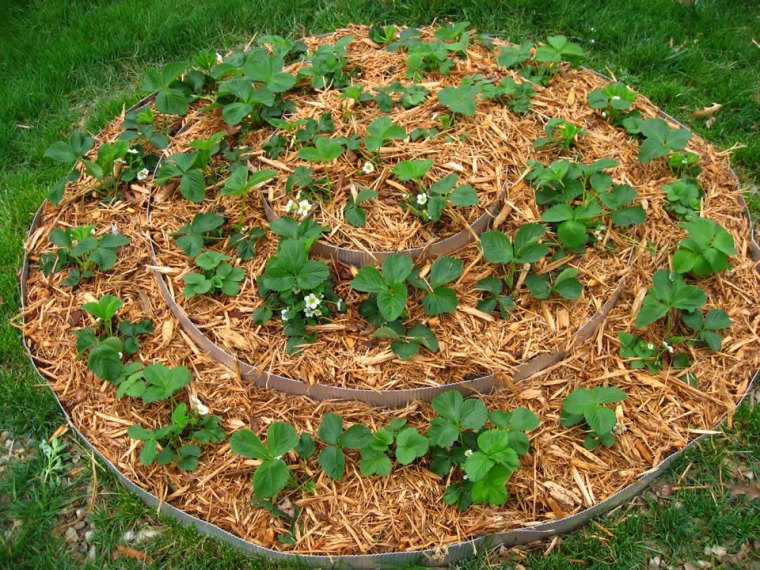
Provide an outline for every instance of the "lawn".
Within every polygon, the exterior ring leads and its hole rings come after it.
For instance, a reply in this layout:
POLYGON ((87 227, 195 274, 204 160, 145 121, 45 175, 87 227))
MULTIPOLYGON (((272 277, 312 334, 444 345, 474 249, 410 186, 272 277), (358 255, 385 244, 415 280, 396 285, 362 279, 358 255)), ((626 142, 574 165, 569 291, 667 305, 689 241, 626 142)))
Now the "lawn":
MULTIPOLYGON (((237 46, 255 34, 301 35, 327 31, 351 22, 421 25, 443 18, 469 21, 481 31, 512 39, 562 33, 582 44, 589 54, 588 65, 626 82, 721 149, 732 149, 731 160, 746 187, 753 214, 760 217, 760 81, 760 7, 756 2, 643 0, 639 2, 579 2, 387 1, 287 2, 237 1, 199 3, 186 0, 77 1, 47 0, 6 6, 0 26, 0 69, 5 79, 0 84, 0 361, 0 442, 23 446, 27 452, 0 465, 0 567, 139 567, 150 561, 158 567, 255 567, 262 564, 151 514, 91 460, 71 436, 62 435, 63 451, 35 451, 64 422, 55 402, 30 367, 13 323, 19 308, 17 277, 25 232, 49 185, 62 175, 61 166, 42 157, 48 145, 80 127, 96 133, 112 116, 142 97, 139 88, 146 68, 187 57, 204 47, 221 51, 237 46), (715 103, 723 105, 711 122, 691 114, 715 103), (150 527, 161 529, 156 537, 128 536, 150 527), (81 540, 92 522, 94 530, 86 544, 81 540), (79 538, 67 541, 66 530, 72 527, 79 538)), ((534 549, 502 552, 509 564, 537 568, 564 568, 583 565, 640 568, 656 558, 676 567, 707 560, 717 567, 743 567, 760 558, 760 508, 755 487, 747 486, 747 473, 760 477, 760 408, 743 405, 730 432, 710 438, 677 463, 657 489, 572 537, 534 549)))

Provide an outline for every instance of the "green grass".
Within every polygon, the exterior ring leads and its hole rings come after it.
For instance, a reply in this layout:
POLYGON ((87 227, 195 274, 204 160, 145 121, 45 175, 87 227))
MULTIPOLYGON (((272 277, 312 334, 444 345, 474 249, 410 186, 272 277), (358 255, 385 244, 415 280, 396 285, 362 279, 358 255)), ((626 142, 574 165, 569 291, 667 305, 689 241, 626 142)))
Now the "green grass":
MULTIPOLYGON (((740 145, 731 158, 747 187, 756 187, 760 178, 760 50, 752 40, 758 38, 760 8, 755 1, 694 1, 686 5, 665 0, 643 0, 639 2, 545 1, 486 2, 469 0, 396 2, 377 0, 297 1, 287 2, 241 0, 207 3, 185 0, 40 0, 6 5, 0 25, 0 223, 0 401, 0 427, 42 439, 64 421, 53 399, 29 366, 18 333, 8 322, 18 313, 17 277, 25 231, 48 186, 63 173, 58 165, 41 158, 48 145, 77 127, 97 131, 123 107, 137 101, 142 74, 150 65, 187 58, 201 48, 227 49, 238 45, 256 33, 320 33, 351 22, 424 25, 438 18, 467 19, 483 31, 516 40, 525 35, 541 38, 550 33, 562 33, 579 42, 589 51, 589 66, 614 74, 722 149, 740 145), (688 114, 715 101, 724 105, 711 129, 688 114)), ((705 445, 674 468, 680 472, 693 460, 689 481, 709 488, 680 492, 671 500, 648 500, 646 505, 627 511, 622 518, 604 522, 616 537, 606 544, 595 537, 601 532, 593 526, 567 540, 547 558, 531 553, 523 564, 546 568, 566 568, 572 559, 611 563, 620 568, 638 567, 664 548, 677 560, 696 559, 713 540, 737 545, 753 532, 757 537, 758 503, 732 496, 718 484, 724 455, 757 459, 760 454, 758 412, 745 408, 744 433, 716 439, 715 449, 705 445), (728 519, 725 527, 697 522, 728 519), (675 497, 683 506, 674 508, 675 497)), ((0 552, 0 562, 23 567, 61 567, 58 562, 67 560, 65 544, 51 538, 51 530, 67 502, 82 500, 74 493, 45 490, 35 476, 40 466, 33 462, 14 468, 14 476, 3 481, 0 491, 7 492, 9 481, 16 485, 19 511, 0 510, 0 527, 21 519, 31 526, 23 540, 0 552)), ((169 530, 147 548, 159 566, 204 567, 243 567, 242 556, 165 522, 169 530)), ((110 478, 101 474, 98 543, 104 553, 97 567, 105 565, 125 528, 151 516, 110 478)), ((756 191, 749 196, 755 216, 760 216, 760 200, 756 191)), ((119 566, 141 562, 121 559, 119 566)))

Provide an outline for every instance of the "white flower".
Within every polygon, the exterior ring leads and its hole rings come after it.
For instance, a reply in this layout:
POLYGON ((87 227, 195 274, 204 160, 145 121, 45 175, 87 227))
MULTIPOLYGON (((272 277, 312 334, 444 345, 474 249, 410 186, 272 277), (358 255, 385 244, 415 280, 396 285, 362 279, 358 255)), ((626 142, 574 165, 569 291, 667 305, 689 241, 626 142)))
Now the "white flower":
POLYGON ((428 197, 426 193, 420 193, 419 195, 418 193, 416 200, 417 204, 421 206, 426 204, 428 200, 428 197))
POLYGON ((314 310, 309 308, 310 307, 306 307, 303 311, 304 311, 304 315, 308 318, 321 315, 321 311, 318 309, 314 310))
POLYGON ((138 150, 133 148, 130 148, 126 151, 130 154, 134 154, 132 155, 139 154, 139 152, 138 150))
POLYGON ((602 116, 606 118, 607 117, 607 113, 604 111, 600 114, 602 114, 602 116))
POLYGON ((615 423, 617 424, 614 426, 612 431, 617 435, 621 435, 627 431, 627 427, 619 423, 615 423))
POLYGON ((149 174, 149 170, 146 168, 144 168, 137 172, 137 181, 141 181, 147 178, 149 174))
POLYGON ((473 453, 474 452, 470 449, 467 449, 464 453, 465 457, 468 457, 472 455, 473 453))
POLYGON ((225 61, 224 60, 223 56, 219 53, 217 51, 216 56, 216 62, 217 64, 221 64, 225 61))
POLYGON ((294 295, 300 293, 301 289, 296 285, 291 288, 291 291, 294 295))
POLYGON ((283 321, 287 321, 288 319, 287 315, 288 311, 288 309, 284 309, 282 310, 281 311, 281 318, 283 321))
POLYGON ((312 310, 316 309, 321 303, 321 298, 314 294, 315 293, 311 293, 304 298, 304 302, 307 308, 312 310))
POLYGON ((410 196, 410 194, 408 193, 403 193, 402 195, 402 199, 404 200, 408 200, 410 196))
POLYGON ((284 207, 285 212, 289 212, 288 213, 296 211, 297 207, 296 203, 292 200, 289 200, 285 206, 284 207))
POLYGON ((118 355, 120 359, 123 358, 123 353, 121 352, 119 352, 118 355))
POLYGON ((590 42, 591 44, 595 44, 595 40, 593 39, 591 39, 590 42))
POLYGON ((339 299, 336 303, 336 309, 340 312, 344 311, 346 306, 345 303, 346 302, 342 299, 339 299))
POLYGON ((463 475, 463 480, 467 480, 469 479, 468 475, 464 474, 466 475, 463 475))
POLYGON ((653 350, 655 349, 655 345, 651 342, 647 344, 647 349, 649 350, 653 350))
POLYGON ((592 32, 596 31, 595 30, 595 27, 591 27, 590 30, 592 32))
POLYGON ((361 171, 365 174, 371 174, 375 171, 375 167, 373 163, 369 161, 366 161, 362 167, 361 171))
POLYGON ((613 96, 611 100, 613 101, 620 100, 621 98, 621 97, 616 95, 614 96, 613 96))
POLYGON ((209 408, 201 402, 199 398, 195 396, 190 396, 191 408, 199 415, 204 416, 209 414, 210 412, 209 408))
POLYGON ((96 233, 96 231, 93 227, 90 232, 90 234, 94 236, 96 233))
POLYGON ((303 200, 298 203, 297 214, 303 218, 304 217, 308 216, 309 212, 311 211, 313 207, 311 203, 307 200, 303 200))
POLYGON ((121 158, 118 158, 114 160, 115 165, 116 164, 126 164, 126 162, 125 160, 121 158))
POLYGON ((663 345, 668 351, 668 352, 672 354, 674 352, 674 348, 668 343, 664 341, 663 340, 663 345))

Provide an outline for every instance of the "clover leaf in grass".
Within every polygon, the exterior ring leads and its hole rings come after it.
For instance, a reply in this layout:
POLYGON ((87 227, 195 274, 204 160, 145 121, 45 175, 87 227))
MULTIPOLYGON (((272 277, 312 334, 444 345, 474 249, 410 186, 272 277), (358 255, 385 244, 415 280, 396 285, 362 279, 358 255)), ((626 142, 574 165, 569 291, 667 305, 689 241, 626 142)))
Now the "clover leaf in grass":
POLYGON ((448 87, 439 91, 438 96, 439 102, 455 113, 470 116, 475 115, 477 108, 476 98, 480 92, 480 86, 473 86, 448 87))
POLYGON ((673 256, 673 268, 676 273, 691 273, 700 278, 719 273, 723 271, 729 267, 728 256, 736 254, 734 240, 728 232, 713 220, 698 217, 683 225, 689 235, 689 239, 682 240, 673 256))
POLYGON ((654 118, 642 120, 639 126, 640 131, 646 138, 642 143, 639 152, 639 160, 643 163, 647 163, 659 157, 665 156, 674 151, 679 151, 684 149, 692 136, 689 130, 677 128, 672 130, 664 119, 654 118))
POLYGON ((292 476, 287 464, 280 458, 298 445, 299 439, 294 428, 290 424, 283 422, 273 422, 267 430, 267 440, 265 445, 251 430, 246 429, 235 432, 230 439, 230 444, 233 451, 244 457, 262 460, 261 464, 256 470, 253 477, 254 495, 259 498, 274 498, 286 487, 292 476))
POLYGON ((393 139, 403 139, 407 137, 406 132, 403 127, 393 124, 390 117, 385 116, 377 119, 368 126, 368 135, 364 140, 366 148, 371 151, 377 151, 387 141, 393 139))
POLYGON ((614 443, 614 438, 612 431, 617 422, 614 410, 607 408, 603 404, 620 402, 626 400, 626 393, 618 388, 606 386, 598 386, 592 389, 579 388, 570 393, 563 401, 563 407, 560 418, 560 424, 565 427, 570 427, 585 422, 591 430, 584 441, 584 447, 591 450, 595 449, 600 443, 610 448, 614 443))
POLYGON ((327 475, 336 480, 341 479, 345 473, 345 455, 342 448, 360 449, 366 446, 371 442, 373 437, 371 431, 366 427, 358 423, 343 431, 343 420, 338 414, 330 413, 323 416, 318 432, 319 438, 328 446, 317 455, 318 462, 327 475))
POLYGON ((673 309, 684 311, 693 311, 702 307, 707 302, 707 297, 704 291, 697 286, 686 284, 680 275, 663 268, 653 274, 653 286, 648 289, 643 301, 635 322, 636 326, 641 328, 664 317, 673 309))

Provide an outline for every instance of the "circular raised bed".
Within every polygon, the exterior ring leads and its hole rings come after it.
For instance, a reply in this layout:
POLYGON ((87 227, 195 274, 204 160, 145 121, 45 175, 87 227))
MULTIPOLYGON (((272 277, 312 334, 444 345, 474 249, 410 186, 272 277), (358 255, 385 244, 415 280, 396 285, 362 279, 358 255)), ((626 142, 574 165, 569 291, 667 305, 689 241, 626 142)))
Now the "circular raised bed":
MULTIPOLYGON (((344 564, 365 568, 387 563, 450 563, 495 545, 523 543, 568 531, 633 496, 651 482, 700 433, 717 425, 747 393, 758 368, 757 249, 736 182, 726 162, 704 141, 692 140, 689 146, 703 157, 701 215, 712 217, 728 230, 737 247, 727 274, 703 281, 711 306, 725 306, 734 322, 719 352, 694 349, 691 370, 699 379, 697 387, 676 377, 670 368, 658 374, 628 368, 618 355, 617 332, 630 331, 654 272, 668 264, 668 254, 683 236, 665 210, 660 186, 674 179, 660 165, 640 164, 618 150, 630 144, 594 112, 569 102, 585 101, 588 92, 605 84, 590 72, 564 70, 549 88, 535 97, 540 114, 552 99, 563 101, 569 115, 576 111, 624 164, 619 179, 634 182, 650 219, 637 233, 620 240, 625 257, 618 260, 620 282, 595 285, 609 292, 592 301, 570 334, 542 337, 546 359, 534 372, 508 387, 480 397, 489 409, 531 408, 541 416, 541 426, 531 433, 531 448, 509 483, 513 499, 505 506, 474 505, 462 513, 441 503, 444 482, 418 462, 396 469, 390 478, 359 477, 357 456, 348 454, 348 478, 314 477, 309 494, 288 489, 278 509, 299 508, 302 527, 291 530, 283 519, 251 504, 250 476, 260 464, 235 456, 226 444, 203 456, 192 476, 175 467, 139 465, 137 443, 128 437, 125 429, 136 422, 151 428, 166 424, 169 409, 130 398, 116 399, 114 387, 95 376, 77 356, 72 333, 93 321, 78 307, 110 293, 126 301, 120 318, 154 320, 157 332, 141 341, 138 361, 188 367, 196 378, 181 397, 199 398, 221 418, 225 431, 237 432, 249 427, 261 435, 276 421, 288 421, 303 432, 315 432, 319 417, 339 412, 348 423, 378 427, 401 415, 413 429, 423 429, 434 414, 422 391, 462 387, 452 382, 400 391, 402 399, 387 399, 382 391, 325 385, 305 374, 310 383, 293 381, 272 367, 254 368, 217 339, 224 337, 204 315, 219 311, 223 321, 242 320, 217 303, 177 303, 176 280, 184 270, 171 264, 170 218, 161 212, 163 231, 157 231, 155 201, 150 220, 143 216, 151 190, 148 184, 133 184, 120 201, 101 206, 85 197, 91 192, 86 175, 69 185, 73 193, 58 208, 46 203, 37 214, 30 233, 22 276, 23 335, 36 368, 49 382, 70 423, 129 488, 160 510, 249 552, 272 558, 299 556, 312 565, 344 564), (130 238, 113 270, 75 289, 64 289, 60 273, 45 277, 37 266, 41 255, 54 250, 46 241, 54 227, 82 225, 95 222, 97 237, 113 231, 130 238), (607 385, 625 389, 630 399, 614 411, 619 431, 615 446, 594 454, 580 446, 579 430, 559 426, 561 400, 575 388, 607 385), (366 401, 315 400, 304 396, 350 398, 355 391, 366 401), (275 534, 289 535, 296 544, 278 541, 275 534)), ((506 187, 505 204, 512 208, 514 192, 530 193, 528 186, 514 177, 506 187)), ((320 472, 313 457, 290 467, 304 475, 320 472)), ((122 131, 118 120, 99 136, 99 142, 113 141, 122 131)), ((647 102, 636 103, 643 116, 655 116, 657 110, 647 102)), ((234 203, 213 202, 235 217, 234 203)), ((556 300, 552 306, 569 314, 574 308, 556 300)), ((511 234, 508 213, 496 221, 511 234)), ((460 62, 464 67, 477 60, 477 50, 460 62)), ((173 199, 170 191, 163 191, 164 202, 173 199)), ((264 219, 263 209, 248 215, 264 219)), ((544 320, 556 320, 547 308, 544 320)), ((614 255, 601 262, 614 263, 614 255)))

